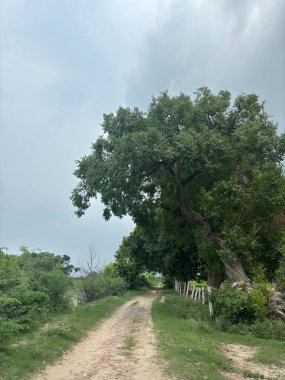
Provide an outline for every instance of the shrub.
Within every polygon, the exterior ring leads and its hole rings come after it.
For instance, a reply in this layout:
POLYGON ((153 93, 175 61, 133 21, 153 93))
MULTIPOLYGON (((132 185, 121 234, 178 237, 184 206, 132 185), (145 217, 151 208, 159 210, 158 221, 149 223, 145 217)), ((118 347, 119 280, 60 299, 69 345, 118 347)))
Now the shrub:
POLYGON ((258 321, 254 324, 250 326, 250 332, 255 336, 259 338, 274 339, 281 340, 285 341, 285 324, 283 321, 279 320, 266 320, 264 321, 258 321))
POLYGON ((264 286, 265 285, 260 285, 256 284, 253 288, 250 295, 251 296, 252 306, 254 310, 255 319, 258 320, 263 320, 267 317, 268 313, 269 295, 268 291, 267 290, 264 286))
POLYGON ((86 301, 92 301, 107 295, 116 295, 128 288, 126 281, 122 278, 118 276, 114 276, 105 274, 91 274, 82 278, 83 291, 86 301))
POLYGON ((18 323, 12 320, 10 320, 1 316, 0 317, 0 348, 2 348, 12 335, 16 335, 22 331, 22 326, 18 323))
POLYGON ((51 310, 65 307, 67 304, 64 294, 69 281, 68 274, 73 267, 72 265, 66 266, 69 262, 69 256, 56 256, 47 252, 30 252, 25 248, 21 248, 21 256, 9 255, 0 247, 0 337, 1 343, 6 342, 13 336, 30 329, 46 319, 48 314, 51 310))
POLYGON ((220 319, 226 321, 230 324, 247 323, 251 323, 255 321, 256 317, 256 310, 253 304, 251 293, 244 291, 238 291, 229 286, 224 290, 219 290, 213 294, 214 308, 214 317, 220 317, 220 319))
POLYGON ((54 336, 61 337, 63 338, 72 340, 72 335, 71 333, 74 328, 73 327, 70 323, 64 320, 58 322, 57 326, 51 328, 47 330, 45 334, 49 336, 54 336))
POLYGON ((126 281, 122 278, 118 276, 115 277, 106 275, 100 275, 96 277, 96 281, 95 281, 98 291, 99 297, 110 295, 116 295, 123 291, 127 289, 127 285, 126 281))

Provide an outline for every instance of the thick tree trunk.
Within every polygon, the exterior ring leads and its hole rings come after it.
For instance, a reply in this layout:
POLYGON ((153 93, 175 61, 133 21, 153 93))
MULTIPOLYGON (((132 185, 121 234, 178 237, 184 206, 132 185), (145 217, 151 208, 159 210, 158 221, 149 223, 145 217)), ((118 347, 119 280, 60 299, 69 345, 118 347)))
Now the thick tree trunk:
POLYGON ((224 274, 220 273, 216 273, 214 272, 208 271, 208 277, 207 281, 208 285, 209 286, 215 289, 218 289, 224 280, 225 278, 224 274))
MULTIPOLYGON (((285 258, 283 257, 280 262, 280 274, 281 278, 283 278, 285 282, 285 258)), ((281 291, 282 291, 281 279, 280 279, 277 281, 276 290, 281 291)))
POLYGON ((269 304, 271 312, 277 316, 285 321, 285 296, 282 292, 275 290, 271 295, 269 304))
MULTIPOLYGON (((175 189, 176 199, 177 199, 182 217, 189 221, 194 227, 203 227, 208 238, 218 249, 222 246, 223 240, 220 235, 213 230, 209 222, 199 213, 194 210, 189 206, 184 198, 180 187, 177 185, 175 189)), ((225 272, 228 279, 232 282, 239 282, 244 281, 248 283, 249 279, 244 270, 243 265, 240 259, 236 257, 232 258, 234 259, 228 260, 222 259, 225 268, 225 272)))
POLYGON ((222 260, 223 263, 225 267, 225 270, 227 278, 232 282, 246 282, 250 281, 244 270, 242 262, 238 259, 234 259, 232 260, 222 260))

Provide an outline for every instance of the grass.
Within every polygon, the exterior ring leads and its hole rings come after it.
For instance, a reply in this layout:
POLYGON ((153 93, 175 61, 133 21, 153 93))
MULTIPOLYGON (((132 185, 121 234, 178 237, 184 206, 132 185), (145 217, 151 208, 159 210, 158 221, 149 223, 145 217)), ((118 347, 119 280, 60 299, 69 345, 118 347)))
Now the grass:
MULTIPOLYGON (((261 339, 250 336, 246 336, 221 332, 213 328, 208 320, 198 320, 192 316, 188 319, 183 318, 171 312, 170 304, 155 301, 152 312, 153 316, 154 325, 158 340, 158 344, 162 355, 168 364, 170 374, 176 376, 177 379, 187 379, 196 380, 207 379, 216 380, 227 379, 220 371, 231 372, 236 372, 236 369, 232 368, 230 361, 222 355, 219 348, 222 343, 235 343, 258 347, 258 351, 253 359, 259 363, 280 365, 284 360, 285 342, 274 340, 261 339)), ((199 315, 198 309, 193 315, 199 315)))
POLYGON ((41 327, 36 330, 21 336, 21 338, 14 339, 9 346, 0 351, 0 379, 10 380, 23 379, 28 379, 32 373, 35 373, 48 364, 53 362, 74 344, 87 334, 88 330, 94 327, 101 319, 109 316, 115 308, 119 306, 140 292, 127 292, 121 295, 106 297, 94 302, 87 303, 79 306, 73 309, 69 309, 63 312, 56 313, 49 318, 48 324, 41 327))
POLYGON ((123 350, 122 353, 123 356, 130 356, 131 354, 132 349, 135 347, 136 343, 136 341, 134 337, 130 335, 131 336, 126 337, 121 348, 123 350))

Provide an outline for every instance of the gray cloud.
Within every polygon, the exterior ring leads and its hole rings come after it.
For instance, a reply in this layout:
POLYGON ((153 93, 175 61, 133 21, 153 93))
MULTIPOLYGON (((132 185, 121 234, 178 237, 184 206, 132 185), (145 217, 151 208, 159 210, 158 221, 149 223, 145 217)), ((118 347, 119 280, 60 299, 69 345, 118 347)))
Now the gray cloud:
POLYGON ((1 245, 8 246, 11 252, 16 251, 20 245, 50 250, 56 253, 70 254, 76 263, 88 254, 89 245, 94 244, 103 261, 110 261, 123 236, 129 233, 133 227, 131 219, 103 221, 102 208, 98 199, 83 218, 77 220, 68 195, 77 182, 72 174, 75 168, 75 160, 89 153, 89 148, 101 132, 102 114, 114 111, 121 105, 147 107, 152 96, 167 88, 173 93, 183 91, 189 93, 204 84, 215 90, 228 89, 235 95, 241 92, 254 91, 267 101, 269 111, 284 130, 285 79, 284 75, 285 52, 283 44, 285 3, 281 0, 216 0, 146 0, 139 2, 132 0, 85 1, 65 0, 1 0, 0 55, 1 72, 0 135, 0 225, 1 245))
POLYGON ((182 91, 190 93, 198 87, 206 85, 214 90, 227 89, 231 91, 234 96, 242 92, 255 92, 263 99, 267 100, 268 110, 280 124, 280 128, 284 130, 285 126, 285 112, 282 104, 285 104, 285 77, 284 18, 285 5, 282 0, 272 1, 261 0, 251 1, 194 1, 180 0, 172 2, 166 7, 161 3, 156 25, 148 34, 143 47, 138 54, 136 68, 127 76, 127 99, 130 104, 139 103, 145 107, 148 103, 152 94, 156 94, 163 89, 169 88, 174 93, 182 91))

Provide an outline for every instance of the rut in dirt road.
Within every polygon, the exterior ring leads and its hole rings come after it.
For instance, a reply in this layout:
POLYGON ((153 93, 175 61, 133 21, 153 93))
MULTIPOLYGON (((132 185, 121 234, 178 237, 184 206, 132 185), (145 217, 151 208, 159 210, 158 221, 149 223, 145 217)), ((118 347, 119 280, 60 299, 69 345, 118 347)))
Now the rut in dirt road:
POLYGON ((92 330, 84 340, 77 344, 56 363, 48 367, 34 378, 34 380, 44 380, 48 379, 59 380, 77 380, 84 379, 111 380, 115 379, 142 380, 150 379, 157 380, 166 380, 167 378, 163 372, 162 364, 158 361, 156 350, 151 318, 151 307, 153 300, 160 295, 154 291, 147 293, 147 294, 135 297, 120 307, 113 313, 111 317, 102 322, 96 329, 92 330))

